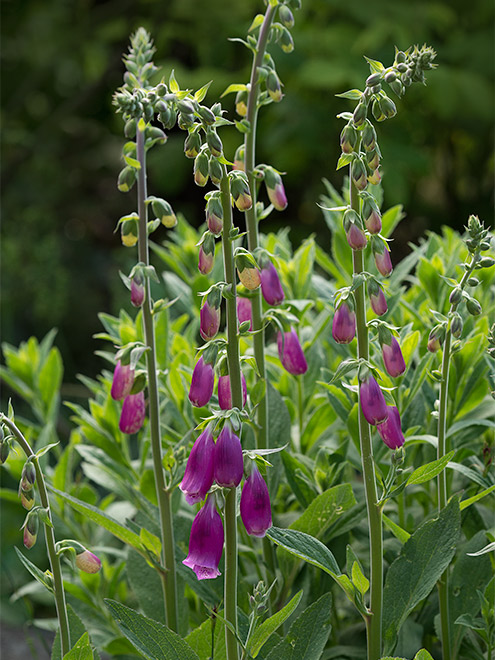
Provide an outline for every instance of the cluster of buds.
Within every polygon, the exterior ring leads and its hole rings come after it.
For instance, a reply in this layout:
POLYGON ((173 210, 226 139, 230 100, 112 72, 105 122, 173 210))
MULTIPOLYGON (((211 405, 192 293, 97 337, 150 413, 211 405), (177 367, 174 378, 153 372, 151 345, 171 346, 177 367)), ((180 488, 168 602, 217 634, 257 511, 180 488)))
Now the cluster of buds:
MULTIPOLYGON (((188 557, 182 562, 194 571, 199 580, 218 577, 219 573, 218 566, 223 550, 223 523, 217 510, 215 492, 210 492, 215 483, 219 488, 236 488, 241 482, 244 472, 244 459, 240 440, 233 430, 230 423, 226 421, 215 442, 212 424, 208 425, 195 442, 189 456, 184 476, 180 486, 185 495, 186 501, 191 505, 207 499, 195 518, 191 530, 188 557)), ((250 475, 245 479, 240 504, 241 517, 248 534, 260 537, 264 536, 267 530, 272 525, 270 500, 266 484, 255 463, 253 461, 250 475)))
POLYGON ((135 370, 130 362, 125 363, 121 360, 118 360, 114 371, 110 395, 116 401, 123 401, 119 422, 119 428, 122 433, 131 434, 135 433, 142 428, 145 418, 145 411, 144 378, 135 376, 135 370))

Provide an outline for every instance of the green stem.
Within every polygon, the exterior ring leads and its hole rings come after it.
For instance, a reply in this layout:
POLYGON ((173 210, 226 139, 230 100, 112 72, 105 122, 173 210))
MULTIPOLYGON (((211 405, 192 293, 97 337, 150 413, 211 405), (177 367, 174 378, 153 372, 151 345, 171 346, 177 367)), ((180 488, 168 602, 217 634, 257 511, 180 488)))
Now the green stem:
MULTIPOLYGON (((45 523, 45 538, 51 571, 53 576, 53 585, 55 602, 59 627, 61 644, 61 652, 62 658, 70 649, 70 643, 69 626, 60 560, 55 548, 55 536, 53 527, 45 523)), ((41 504, 46 511, 50 521, 52 521, 51 512, 47 490, 42 471, 40 467, 38 457, 36 457, 29 444, 13 421, 2 414, 0 420, 12 431, 27 457, 31 459, 36 471, 36 478, 41 504)))
POLYGON ((303 383, 303 379, 300 377, 296 377, 297 384, 298 398, 298 416, 299 438, 299 449, 302 450, 302 438, 304 427, 304 406, 303 383))
MULTIPOLYGON (((223 225, 222 240, 225 280, 230 286, 230 296, 226 298, 227 334, 227 357, 233 406, 241 410, 243 406, 240 365, 239 344, 237 325, 236 294, 236 281, 232 240, 230 236, 233 225, 230 186, 230 182, 224 166, 224 172, 220 185, 223 214, 223 225)), ((225 619, 232 624, 233 628, 237 632, 237 521, 236 517, 237 499, 237 487, 225 489, 224 527, 225 531, 225 569, 224 592, 224 609, 225 619)), ((238 660, 238 646, 236 637, 226 625, 225 629, 227 656, 227 660, 238 660)))
MULTIPOLYGON (((447 442, 447 413, 449 378, 452 337, 450 325, 446 332, 443 350, 442 365, 442 376, 440 388, 438 423, 438 435, 437 458, 442 459, 448 451, 447 442)), ((450 638, 450 619, 448 593, 449 589, 449 568, 447 567, 438 582, 438 589, 441 629, 443 660, 451 660, 452 656, 450 638)), ((448 496, 445 469, 438 476, 437 482, 438 508, 440 512, 447 504, 448 496)), ((473 255, 471 263, 465 272, 459 284, 460 288, 464 289, 466 284, 474 269, 478 259, 473 255)), ((451 304, 450 314, 456 311, 458 304, 451 304)))
MULTIPOLYGON (((256 134, 258 110, 258 100, 260 91, 259 70, 265 54, 270 28, 273 20, 276 7, 269 3, 260 29, 255 56, 253 61, 250 79, 250 90, 248 96, 246 119, 249 123, 250 129, 245 136, 245 170, 249 185, 252 201, 252 207, 245 214, 249 249, 252 253, 259 245, 258 223, 256 216, 256 199, 257 195, 256 182, 253 171, 255 167, 256 134)), ((262 301, 261 292, 258 287, 252 298, 252 322, 254 335, 253 340, 254 354, 261 380, 266 380, 265 354, 264 356, 265 345, 264 334, 262 330, 262 301)), ((269 447, 267 395, 266 390, 257 407, 257 417, 258 429, 256 435, 256 448, 265 448, 269 447)))
MULTIPOLYGON (((149 399, 149 411, 152 457, 156 491, 158 503, 161 533, 163 570, 160 574, 163 591, 167 626, 173 631, 178 632, 176 575, 174 545, 174 535, 171 505, 171 492, 167 490, 162 463, 162 452, 159 413, 159 403, 154 325, 152 316, 150 282, 149 278, 145 278, 145 299, 142 308, 145 342, 148 349, 146 355, 149 399)), ((146 168, 146 159, 144 141, 144 132, 138 129, 136 139, 137 158, 141 165, 137 179, 138 197, 139 229, 138 252, 140 262, 149 265, 149 257, 147 223, 147 208, 145 202, 147 195, 146 168)))
MULTIPOLYGON (((378 660, 381 656, 381 629, 383 590, 383 568, 382 509, 377 503, 378 498, 371 438, 370 427, 364 416, 359 401, 359 432, 364 483, 369 526, 370 546, 370 616, 367 621, 367 632, 368 660, 378 660)), ((366 320, 366 309, 364 289, 363 283, 355 291, 358 357, 365 360, 369 360, 369 341, 366 320)), ((364 271, 364 258, 363 251, 353 251, 353 272, 355 276, 364 271)), ((357 189, 350 176, 350 199, 352 208, 359 214, 359 197, 357 189)))

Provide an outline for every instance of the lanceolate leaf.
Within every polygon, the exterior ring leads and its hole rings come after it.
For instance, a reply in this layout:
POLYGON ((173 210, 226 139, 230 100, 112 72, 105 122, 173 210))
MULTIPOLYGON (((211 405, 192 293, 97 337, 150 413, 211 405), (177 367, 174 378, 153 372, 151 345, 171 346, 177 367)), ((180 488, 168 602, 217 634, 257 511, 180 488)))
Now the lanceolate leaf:
POLYGON ((437 518, 423 523, 404 545, 400 555, 391 565, 386 576, 384 595, 383 628, 385 651, 390 653, 395 645, 398 631, 412 609, 429 594, 454 555, 460 528, 460 514, 458 498, 453 498, 437 518))
POLYGON ((291 599, 287 605, 275 614, 264 621, 255 631, 251 639, 249 650, 254 659, 257 656, 262 646, 277 629, 296 609, 302 597, 302 589, 291 599))
POLYGON ((35 579, 48 589, 49 591, 53 592, 53 588, 51 582, 43 572, 20 552, 16 546, 15 549, 16 553, 22 563, 35 579))
POLYGON ((198 656, 188 644, 178 635, 164 625, 137 612, 113 600, 105 599, 105 602, 117 625, 121 631, 143 656, 149 660, 199 660, 198 656))
POLYGON ((413 472, 407 481, 407 485, 419 484, 423 483, 433 478, 443 471, 449 462, 453 458, 455 451, 453 450, 441 458, 419 467, 413 472))
POLYGON ((331 551, 322 543, 312 536, 302 532, 290 529, 283 529, 275 527, 271 527, 266 534, 273 542, 282 547, 290 553, 320 568, 335 578, 341 574, 339 567, 331 551))

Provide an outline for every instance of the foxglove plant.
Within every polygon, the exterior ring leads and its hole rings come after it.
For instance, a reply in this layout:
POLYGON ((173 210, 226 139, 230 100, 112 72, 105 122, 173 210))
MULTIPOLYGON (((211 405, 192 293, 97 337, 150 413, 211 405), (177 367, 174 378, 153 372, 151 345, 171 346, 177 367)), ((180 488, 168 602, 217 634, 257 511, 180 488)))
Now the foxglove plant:
MULTIPOLYGON (((370 370, 369 343, 364 286, 367 280, 373 309, 378 316, 387 312, 387 304, 380 285, 364 268, 365 251, 370 243, 378 272, 385 278, 393 271, 387 242, 380 236, 381 218, 379 207, 368 185, 380 183, 380 152, 375 129, 368 116, 370 110, 376 121, 381 122, 396 115, 395 105, 384 90, 386 84, 396 95, 401 96, 412 82, 424 82, 424 72, 433 68, 434 50, 425 46, 421 48, 415 47, 405 52, 396 50, 394 64, 386 69, 380 62, 369 60, 371 72, 367 79, 364 91, 351 90, 339 96, 358 101, 353 113, 345 112, 338 116, 348 121, 340 136, 342 151, 337 168, 349 165, 349 206, 343 210, 343 227, 352 252, 353 272, 353 283, 349 290, 353 295, 356 314, 359 393, 359 437, 368 516, 370 544, 370 605, 365 619, 367 631, 368 660, 379 660, 382 650, 383 551, 382 542, 382 505, 378 504, 377 488, 371 440, 370 425, 377 425, 380 434, 388 446, 395 445, 400 446, 396 412, 389 421, 392 408, 388 406, 381 389, 370 370)), ((399 375, 403 370, 400 351, 391 339, 387 338, 384 356, 385 364, 393 374, 399 375)))

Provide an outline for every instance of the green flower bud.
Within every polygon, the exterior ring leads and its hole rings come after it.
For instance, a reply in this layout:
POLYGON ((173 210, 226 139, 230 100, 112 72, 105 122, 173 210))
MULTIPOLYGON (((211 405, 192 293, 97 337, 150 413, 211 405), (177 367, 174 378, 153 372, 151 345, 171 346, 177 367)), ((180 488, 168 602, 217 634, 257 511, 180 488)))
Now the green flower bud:
POLYGON ((36 481, 36 471, 34 466, 31 461, 27 461, 24 465, 21 475, 20 489, 26 492, 31 491, 36 481))
POLYGON ((202 119, 207 125, 211 125, 215 123, 216 117, 214 113, 208 107, 204 106, 200 106, 198 112, 198 113, 202 119))
POLYGON ((177 101, 177 107, 180 113, 192 115, 194 114, 194 108, 192 104, 188 101, 184 99, 177 101))
POLYGON ((406 60, 406 55, 403 51, 399 51, 396 53, 395 62, 398 63, 404 63, 406 60))
POLYGON ((197 185, 201 187, 205 186, 208 180, 209 176, 209 168, 208 157, 204 152, 200 152, 196 158, 194 164, 194 180, 197 185))
POLYGON ((136 180, 136 170, 130 166, 126 166, 120 173, 118 179, 118 183, 117 188, 122 192, 128 192, 133 186, 136 180))
POLYGON ((380 122, 385 120, 386 118, 385 112, 383 110, 381 103, 381 99, 375 99, 372 106, 372 113, 375 119, 380 122))
POLYGON ((463 322, 461 316, 456 312, 453 316, 451 322, 451 332, 453 337, 457 339, 461 336, 463 328, 463 322))
POLYGON ((241 117, 245 117, 247 113, 247 103, 248 97, 247 90, 243 89, 243 90, 238 91, 236 96, 235 103, 236 111, 241 117))
POLYGON ((179 127, 183 130, 187 130, 193 127, 195 122, 194 119, 195 121, 194 115, 180 112, 182 113, 179 113, 178 123, 179 127))
POLYGON ((389 97, 385 96, 384 98, 381 98, 381 107, 387 118, 389 119, 396 115, 397 111, 394 103, 389 97))
POLYGON ((404 62, 399 62, 396 67, 398 72, 403 73, 407 72, 408 71, 408 67, 407 66, 404 62))
POLYGON ((221 181, 223 174, 223 169, 221 163, 215 158, 211 157, 209 160, 209 175, 211 180, 215 185, 219 185, 221 181))
POLYGON ((165 129, 169 130, 173 128, 177 120, 177 112, 173 109, 168 107, 161 111, 159 115, 159 119, 163 125, 165 129))
POLYGON ((360 101, 356 107, 353 114, 353 123, 357 126, 361 126, 364 122, 366 118, 367 112, 367 104, 360 101))
POLYGON ((470 277, 467 282, 468 286, 473 287, 479 285, 480 281, 478 278, 474 277, 470 277))
POLYGON ((35 499, 34 490, 28 491, 28 492, 21 490, 20 495, 21 504, 27 511, 31 510, 35 503, 35 499))
POLYGON ((126 220, 121 223, 121 240, 123 245, 127 247, 132 247, 137 244, 138 238, 138 226, 136 220, 126 220))
POLYGON ((222 154, 223 149, 223 145, 221 140, 218 135, 214 130, 208 130, 206 137, 207 144, 209 148, 212 155, 219 158, 222 154))
POLYGON ((0 465, 4 464, 7 460, 10 452, 10 446, 8 442, 4 441, 3 440, 0 444, 0 465))
POLYGON ((136 133, 136 121, 135 119, 131 119, 126 122, 124 129, 124 134, 126 138, 132 139, 135 137, 136 133))
POLYGON ((469 313, 474 316, 478 316, 482 312, 482 308, 480 304, 476 299, 472 298, 468 298, 466 302, 466 306, 469 313))
POLYGON ((382 74, 380 73, 373 73, 367 78, 366 83, 367 87, 372 87, 380 83, 382 79, 382 74))
POLYGON ((281 88, 281 84, 279 79, 276 73, 272 69, 269 73, 266 80, 266 88, 271 99, 276 102, 280 102, 283 96, 281 88))
POLYGON ((192 131, 187 135, 184 145, 184 153, 187 158, 195 158, 198 154, 201 148, 201 139, 199 133, 196 131, 192 131))
POLYGON ((174 227, 177 223, 177 219, 175 214, 172 209, 171 205, 166 201, 162 199, 155 199, 152 203, 152 210, 156 217, 165 227, 170 228, 174 227))
POLYGON ((357 141, 357 134, 356 130, 353 125, 349 122, 344 128, 341 133, 340 138, 340 145, 343 153, 347 153, 348 154, 353 152, 357 141))
POLYGON ((461 287, 457 286, 452 290, 452 291, 449 297, 449 303, 457 305, 462 299, 462 291, 461 287))
POLYGON ((153 126, 146 128, 146 138, 153 140, 159 143, 159 144, 163 144, 167 141, 167 137, 163 131, 160 128, 153 126))
POLYGON ((390 83, 389 84, 389 85, 391 89, 398 97, 402 96, 405 90, 404 91, 404 86, 400 80, 396 80, 390 83))
POLYGON ((495 263, 495 259, 491 257, 485 256, 478 262, 478 266, 481 268, 488 268, 492 267, 495 263))
POLYGON ((365 167, 360 159, 356 158, 353 162, 351 166, 351 173, 352 179, 358 190, 364 190, 367 185, 367 176, 365 167))
POLYGON ((370 88, 369 88, 371 93, 377 95, 375 94, 379 94, 382 88, 381 84, 376 84, 378 85, 375 85, 370 88))
POLYGON ((279 17, 281 22, 285 27, 289 29, 294 26, 294 17, 291 11, 287 6, 282 4, 283 5, 279 5, 279 17))
POLYGON ((289 31, 285 27, 281 33, 279 41, 281 47, 284 52, 289 53, 294 50, 294 44, 293 39, 289 31))
POLYGON ((391 70, 390 70, 385 73, 384 79, 387 84, 393 83, 397 79, 397 75, 395 71, 391 70))
POLYGON ((367 121, 362 132, 362 143, 366 151, 371 151, 375 149, 376 145, 376 133, 374 128, 371 122, 367 121))
POLYGON ((373 171, 379 166, 380 160, 378 152, 375 150, 371 150, 366 156, 366 163, 370 170, 373 171))

